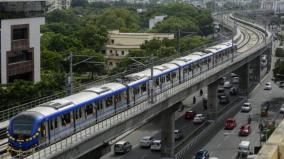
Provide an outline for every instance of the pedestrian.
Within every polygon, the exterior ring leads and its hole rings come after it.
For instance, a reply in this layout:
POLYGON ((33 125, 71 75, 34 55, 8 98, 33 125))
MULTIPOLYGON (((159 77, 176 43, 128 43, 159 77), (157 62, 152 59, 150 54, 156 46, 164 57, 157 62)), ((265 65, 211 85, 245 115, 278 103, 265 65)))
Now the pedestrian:
POLYGON ((203 90, 201 88, 200 92, 200 96, 204 95, 203 94, 203 90))
POLYGON ((196 102, 196 97, 194 95, 193 100, 193 104, 197 103, 196 102))
POLYGON ((251 122, 251 118, 249 114, 248 119, 248 124, 252 123, 251 122))

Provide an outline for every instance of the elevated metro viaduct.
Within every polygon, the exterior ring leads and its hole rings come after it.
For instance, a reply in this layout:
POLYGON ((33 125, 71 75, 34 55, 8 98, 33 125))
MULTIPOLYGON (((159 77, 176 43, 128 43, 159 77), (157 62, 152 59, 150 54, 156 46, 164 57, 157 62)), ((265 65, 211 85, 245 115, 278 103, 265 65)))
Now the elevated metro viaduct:
MULTIPOLYGON (((260 56, 264 54, 271 56, 271 49, 272 43, 270 39, 270 34, 260 27, 250 23, 237 19, 234 20, 260 30, 269 37, 265 44, 263 43, 259 46, 246 52, 240 53, 237 57, 218 66, 217 67, 202 74, 189 81, 179 85, 159 95, 161 100, 157 100, 154 104, 149 104, 149 108, 133 116, 129 116, 126 120, 122 120, 99 132, 95 134, 90 134, 85 138, 80 135, 80 139, 82 139, 72 143, 72 136, 71 140, 72 145, 68 140, 64 139, 65 141, 60 141, 61 149, 57 150, 55 143, 55 151, 51 151, 52 147, 50 146, 40 151, 36 152, 27 158, 69 158, 95 158, 94 154, 100 154, 102 151, 93 151, 108 145, 106 143, 125 132, 134 128, 140 124, 148 121, 156 115, 161 114, 163 119, 163 122, 161 126, 161 137, 162 141, 161 158, 175 158, 174 150, 175 146, 174 141, 174 126, 175 112, 179 107, 179 103, 192 94, 204 87, 208 86, 208 110, 207 110, 209 118, 213 120, 218 117, 217 90, 218 80, 222 77, 234 71, 240 76, 240 86, 245 95, 248 95, 250 83, 249 80, 249 68, 253 65, 255 70, 253 73, 255 82, 260 82, 260 56), (64 144, 66 140, 66 144, 62 149, 62 144, 64 144)), ((269 61, 267 65, 271 65, 269 61)))

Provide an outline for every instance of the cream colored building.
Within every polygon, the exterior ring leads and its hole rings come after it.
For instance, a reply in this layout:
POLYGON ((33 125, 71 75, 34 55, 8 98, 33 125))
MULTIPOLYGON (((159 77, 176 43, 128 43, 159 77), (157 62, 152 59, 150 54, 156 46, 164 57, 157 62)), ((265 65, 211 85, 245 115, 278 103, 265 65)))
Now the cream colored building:
POLYGON ((127 55, 128 55, 130 50, 135 50, 140 49, 140 46, 147 41, 149 41, 153 39, 157 39, 161 40, 166 39, 174 39, 174 34, 158 33, 122 33, 117 30, 113 31, 110 31, 108 37, 108 41, 106 47, 107 67, 108 71, 116 67, 121 60, 127 55))

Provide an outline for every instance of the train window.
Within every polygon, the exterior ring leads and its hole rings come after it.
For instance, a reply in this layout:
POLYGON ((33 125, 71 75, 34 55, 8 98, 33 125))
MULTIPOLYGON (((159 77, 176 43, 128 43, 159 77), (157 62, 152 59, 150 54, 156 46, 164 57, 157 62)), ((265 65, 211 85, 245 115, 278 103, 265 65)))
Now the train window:
POLYGON ((70 123, 71 122, 70 113, 68 113, 61 116, 62 127, 63 126, 64 126, 70 123))
POLYGON ((173 79, 175 79, 177 74, 175 73, 177 72, 173 72, 171 75, 173 79))
POLYGON ((133 88, 133 94, 139 94, 140 90, 139 87, 137 88, 133 88))
POLYGON ((160 83, 158 77, 155 81, 155 83, 158 87, 159 83, 160 83))
POLYGON ((88 104, 87 106, 86 104, 85 111, 86 115, 89 115, 93 113, 93 108, 92 104, 88 104))
POLYGON ((103 106, 102 101, 99 101, 94 104, 97 106, 97 110, 99 110, 103 109, 103 106))
POLYGON ((80 108, 76 110, 75 114, 75 118, 78 119, 82 117, 82 113, 81 108, 80 108))
POLYGON ((58 126, 57 122, 57 118, 56 118, 52 121, 54 121, 54 128, 55 130, 58 126))
POLYGON ((211 61, 211 59, 208 59, 209 64, 211 61))
POLYGON ((115 101, 116 103, 121 101, 121 94, 117 94, 116 96, 115 94, 115 101))
POLYGON ((112 97, 108 97, 107 99, 106 97, 106 107, 112 106, 113 104, 113 102, 112 97))
POLYGON ((50 130, 53 130, 54 126, 53 128, 53 120, 49 120, 48 123, 49 121, 50 130))
POLYGON ((167 82, 171 80, 170 74, 167 74, 166 76, 166 80, 167 82))
POLYGON ((164 83, 165 81, 165 77, 161 77, 160 79, 161 83, 164 83))
POLYGON ((143 92, 147 91, 146 84, 142 84, 141 87, 141 91, 143 92))

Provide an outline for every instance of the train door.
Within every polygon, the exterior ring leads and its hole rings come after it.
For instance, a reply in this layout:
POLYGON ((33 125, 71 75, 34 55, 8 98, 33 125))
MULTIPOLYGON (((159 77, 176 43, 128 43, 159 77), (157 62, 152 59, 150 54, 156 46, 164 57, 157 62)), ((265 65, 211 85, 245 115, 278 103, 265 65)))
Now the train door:
POLYGON ((102 100, 99 100, 95 102, 96 107, 95 111, 96 121, 101 118, 102 115, 103 117, 104 112, 104 108, 102 100))
POLYGON ((81 107, 73 111, 73 115, 74 113, 73 117, 75 121, 74 124, 76 124, 74 127, 74 132, 81 127, 81 123, 85 120, 83 116, 82 108, 81 107))
POLYGON ((73 131, 73 127, 72 123, 71 112, 67 112, 69 113, 66 113, 62 115, 61 115, 60 119, 61 117, 61 123, 60 121, 61 125, 61 134, 60 132, 61 136, 62 136, 71 134, 73 131))
POLYGON ((110 96, 104 99, 105 100, 104 104, 105 103, 104 113, 105 115, 109 115, 113 113, 114 111, 114 96, 110 96))
POLYGON ((124 97, 126 93, 127 92, 122 92, 120 93, 115 95, 114 98, 114 102, 115 112, 119 112, 120 110, 126 106, 126 99, 124 97))
POLYGON ((48 135, 48 122, 46 121, 44 122, 42 122, 40 126, 38 138, 39 140, 39 145, 40 147, 45 145, 46 144, 47 144, 49 136, 48 135))

